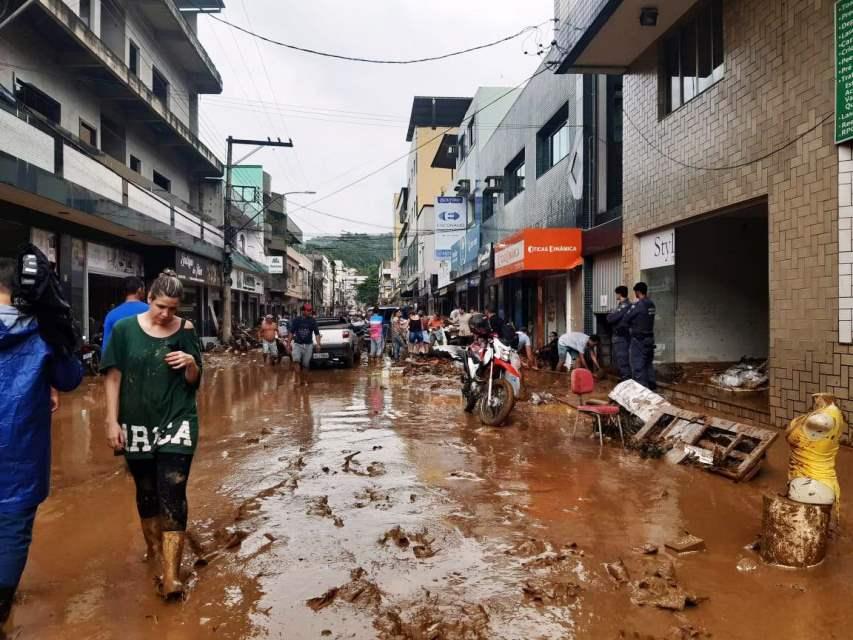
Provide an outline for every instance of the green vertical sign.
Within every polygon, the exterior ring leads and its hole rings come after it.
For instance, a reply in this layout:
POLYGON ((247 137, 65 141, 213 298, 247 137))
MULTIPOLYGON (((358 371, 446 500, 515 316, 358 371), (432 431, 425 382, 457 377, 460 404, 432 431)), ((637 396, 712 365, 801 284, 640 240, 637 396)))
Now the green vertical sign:
POLYGON ((853 139, 853 0, 837 0, 835 7, 835 50, 836 84, 835 142, 839 143, 853 139))

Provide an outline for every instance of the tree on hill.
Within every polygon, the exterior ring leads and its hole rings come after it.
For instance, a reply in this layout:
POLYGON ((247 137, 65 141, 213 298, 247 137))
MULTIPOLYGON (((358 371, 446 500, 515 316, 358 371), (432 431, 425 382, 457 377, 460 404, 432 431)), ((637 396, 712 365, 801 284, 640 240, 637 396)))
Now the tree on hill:
POLYGON ((356 292, 356 298, 358 302, 370 306, 377 304, 379 296, 379 284, 378 265, 372 265, 367 272, 367 279, 362 283, 358 285, 356 292))
POLYGON ((354 268, 361 274, 369 274, 371 268, 378 269, 380 260, 389 260, 393 254, 393 234, 377 234, 345 233, 339 236, 320 236, 309 240, 304 243, 302 251, 306 253, 321 253, 331 260, 340 260, 348 267, 354 268))

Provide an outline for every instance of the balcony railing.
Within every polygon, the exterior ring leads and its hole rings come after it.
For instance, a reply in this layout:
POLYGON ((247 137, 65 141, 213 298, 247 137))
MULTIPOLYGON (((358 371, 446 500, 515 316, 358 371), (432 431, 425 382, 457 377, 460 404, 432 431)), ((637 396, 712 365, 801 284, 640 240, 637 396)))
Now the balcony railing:
MULTIPOLYGON (((0 153, 7 154, 27 164, 80 187, 119 207, 126 207, 164 225, 183 232, 214 247, 221 248, 224 244, 222 232, 185 203, 174 197, 167 198, 153 193, 144 185, 131 179, 136 175, 128 170, 118 170, 116 161, 81 141, 68 132, 36 115, 0 100, 0 153)), ((13 177, 12 187, 27 188, 27 184, 18 184, 13 177)), ((39 194, 51 197, 51 193, 39 194)))

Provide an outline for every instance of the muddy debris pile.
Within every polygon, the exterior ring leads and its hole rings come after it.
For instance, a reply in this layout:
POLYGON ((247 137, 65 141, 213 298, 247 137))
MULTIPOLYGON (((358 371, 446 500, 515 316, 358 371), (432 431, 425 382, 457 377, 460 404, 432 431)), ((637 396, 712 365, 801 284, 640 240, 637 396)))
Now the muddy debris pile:
POLYGON ((529 578, 523 582, 521 587, 525 600, 537 606, 568 606, 575 602, 581 591, 581 586, 571 580, 562 572, 557 572, 547 576, 537 576, 529 578))
MULTIPOLYGON (((706 599, 689 592, 680 585, 677 580, 673 563, 669 560, 663 560, 650 563, 645 567, 643 578, 630 581, 631 602, 638 606, 648 606, 673 611, 682 611, 686 608, 696 606, 706 599)), ((622 565, 624 572, 624 577, 630 580, 627 569, 622 565)))
POLYGON ((423 601, 386 610, 373 622, 379 640, 487 640, 492 637, 489 631, 489 616, 485 608, 480 604, 462 603, 444 603, 427 592, 423 601))
POLYGON ((376 487, 368 487, 354 494, 357 501, 354 506, 359 509, 364 508, 371 504, 375 509, 385 510, 390 509, 393 503, 389 494, 376 487))
POLYGON ((342 466, 342 470, 347 473, 364 476, 373 477, 384 475, 386 471, 385 465, 381 462, 375 461, 372 462, 363 470, 359 461, 355 459, 362 451, 355 451, 345 456, 342 466))
POLYGON ((309 515, 327 518, 331 518, 333 520, 336 527, 343 527, 344 525, 343 521, 339 516, 335 515, 328 502, 328 496, 325 495, 312 499, 309 503, 306 513, 309 515))
POLYGON ((399 549, 411 549, 416 558, 421 559, 426 559, 435 555, 436 551, 433 547, 435 540, 430 538, 426 530, 412 534, 406 532, 403 528, 398 525, 387 531, 383 535, 379 540, 380 545, 385 546, 388 542, 392 542, 399 549))
POLYGON ((453 361, 449 359, 433 358, 418 360, 410 358, 405 363, 402 372, 402 376, 423 375, 448 376, 457 374, 453 361))
POLYGON ((376 584, 368 580, 366 571, 359 567, 352 570, 350 576, 352 580, 344 585, 330 589, 320 596, 307 600, 306 605, 314 611, 319 611, 329 606, 338 600, 355 606, 359 608, 376 610, 381 605, 382 593, 376 584))

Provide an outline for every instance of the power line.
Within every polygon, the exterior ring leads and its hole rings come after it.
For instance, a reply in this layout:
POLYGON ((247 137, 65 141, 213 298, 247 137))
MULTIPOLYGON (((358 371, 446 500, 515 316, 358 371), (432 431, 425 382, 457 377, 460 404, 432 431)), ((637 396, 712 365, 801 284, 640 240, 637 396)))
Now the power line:
POLYGON ((275 40, 242 27, 213 14, 209 14, 211 18, 241 32, 270 44, 305 53, 333 59, 374 64, 399 65, 405 65, 442 60, 493 47, 517 38, 531 31, 537 30, 544 24, 551 21, 550 19, 539 24, 528 26, 515 33, 493 41, 459 50, 438 55, 412 59, 380 59, 343 55, 300 46, 275 40))
MULTIPOLYGON (((362 182, 392 166, 401 160, 405 159, 422 148, 430 144, 452 130, 457 128, 452 126, 446 128, 442 131, 411 149, 405 154, 396 158, 363 176, 343 186, 320 198, 313 201, 308 205, 303 205, 293 213, 328 199, 362 182)), ((529 81, 545 72, 549 70, 547 66, 543 66, 529 77, 518 84, 481 107, 472 113, 471 117, 474 117, 481 112, 504 98, 529 81)))

